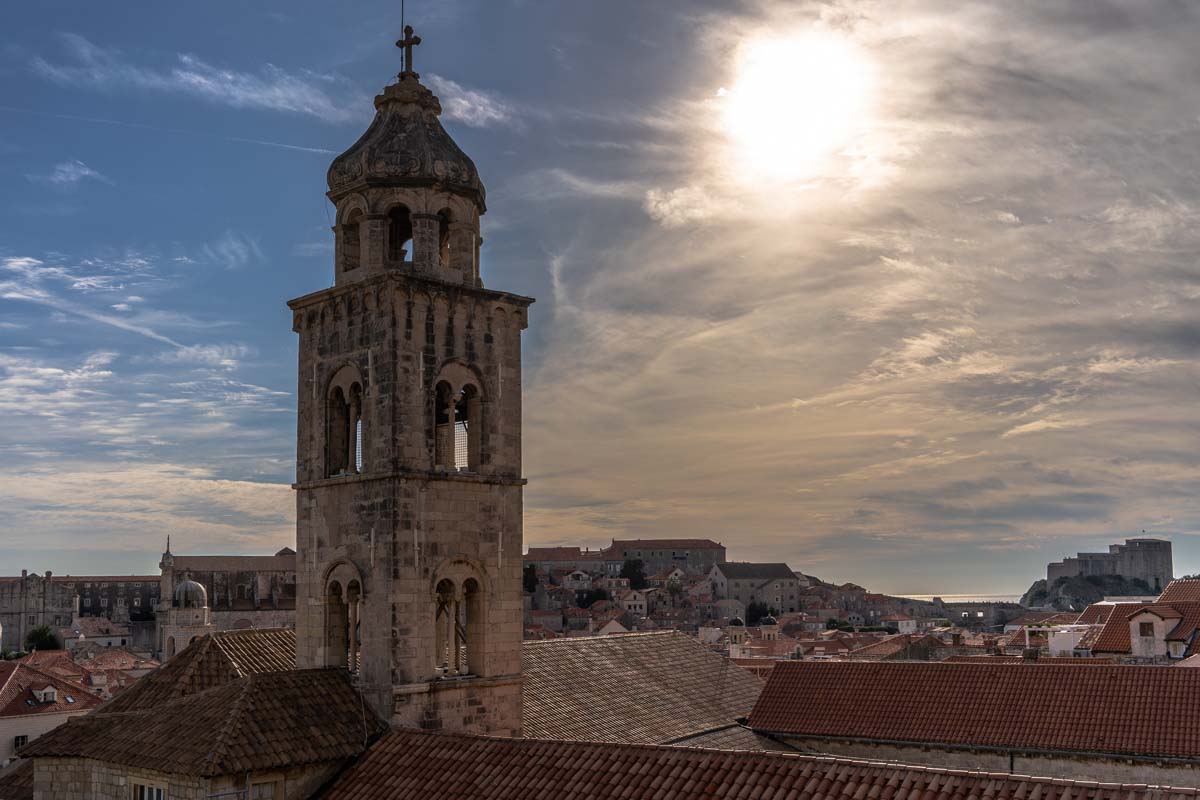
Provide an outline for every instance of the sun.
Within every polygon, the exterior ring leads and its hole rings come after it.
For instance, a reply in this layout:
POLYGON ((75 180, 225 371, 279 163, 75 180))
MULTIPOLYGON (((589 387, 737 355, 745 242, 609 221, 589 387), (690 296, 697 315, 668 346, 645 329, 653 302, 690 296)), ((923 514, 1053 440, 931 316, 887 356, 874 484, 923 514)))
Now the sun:
POLYGON ((732 149, 732 163, 747 180, 789 182, 815 177, 870 124, 875 78, 872 61, 850 40, 835 33, 807 32, 788 36, 770 35, 754 38, 739 47, 736 82, 731 89, 720 91, 722 125, 732 149))

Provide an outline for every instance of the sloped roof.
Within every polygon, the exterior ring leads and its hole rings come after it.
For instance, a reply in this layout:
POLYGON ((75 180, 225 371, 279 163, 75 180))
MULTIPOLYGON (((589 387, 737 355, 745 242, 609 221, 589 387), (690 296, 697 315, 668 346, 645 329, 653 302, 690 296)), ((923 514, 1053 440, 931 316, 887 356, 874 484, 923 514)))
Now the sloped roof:
POLYGON ((81 712, 95 707, 101 702, 83 686, 19 661, 0 661, 0 718, 54 713, 81 712), (56 690, 54 702, 41 702, 32 692, 52 687, 56 690))
POLYGON ((783 579, 792 580, 796 579, 795 573, 785 563, 722 562, 716 566, 728 580, 762 580, 783 579))
POLYGON ((345 759, 364 751, 368 742, 387 728, 365 706, 343 672, 334 668, 253 675, 152 708, 116 713, 107 711, 74 718, 23 748, 23 757, 79 757, 132 766, 151 764, 162 772, 208 777, 345 759))
POLYGON ((558 800, 563 797, 596 800, 846 800, 885 798, 892 800, 974 800, 978 798, 1039 798, 1045 800, 1180 800, 1195 798, 1200 791, 943 769, 805 755, 621 744, 491 738, 396 729, 385 735, 322 795, 324 800, 414 800, 432 797, 451 797, 463 800, 558 800))
POLYGON ((763 686, 760 680, 686 634, 670 631, 525 642, 522 649, 524 681, 524 734, 533 737, 619 742, 661 742, 727 724, 748 713, 763 686))
POLYGON ((1175 757, 1200 760, 1200 717, 1178 711, 1200 705, 1200 671, 1141 666, 1095 666, 1084 670, 1072 665, 1045 664, 1018 668, 1007 664, 982 664, 887 662, 781 662, 775 667, 749 719, 750 727, 760 732, 811 737, 846 738, 1059 751, 1084 751, 1147 757, 1175 757))
POLYGON ((1053 664, 1094 666, 1114 664, 1114 659, 1106 657, 1039 656, 1035 659, 1027 659, 1020 655, 955 655, 942 659, 940 663, 995 664, 1053 664))
POLYGON ((29 760, 19 760, 6 769, 0 769, 0 800, 34 800, 34 773, 33 762, 29 760))
MULTIPOLYGON (((1114 603, 1110 609, 1100 633, 1096 637, 1091 648, 1092 652, 1103 653, 1127 653, 1131 650, 1128 616, 1144 606, 1140 603, 1114 603)), ((1081 617, 1081 622, 1088 614, 1087 609, 1081 617)))
POLYGON ((1170 603, 1177 602, 1200 602, 1200 579, 1180 579, 1171 581, 1159 597, 1157 601, 1170 603))
POLYGON ((178 698, 197 693, 249 675, 288 671, 295 669, 295 632, 289 628, 221 631, 206 635, 193 642, 158 669, 146 675, 127 690, 107 703, 103 709, 108 712, 127 711, 154 707, 178 698))
POLYGON ((217 555, 173 556, 173 568, 176 573, 187 571, 204 572, 213 571, 217 572, 256 571, 296 571, 296 556, 294 552, 286 555, 217 555))

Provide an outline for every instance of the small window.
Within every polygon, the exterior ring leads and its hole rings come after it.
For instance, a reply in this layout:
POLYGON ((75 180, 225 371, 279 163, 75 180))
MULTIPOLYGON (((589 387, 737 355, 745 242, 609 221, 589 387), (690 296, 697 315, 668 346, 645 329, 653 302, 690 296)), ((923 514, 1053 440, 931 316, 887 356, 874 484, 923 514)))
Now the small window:
POLYGON ((28 623, 31 625, 35 625, 36 623, 36 616, 34 615, 29 615, 28 619, 28 623))
POLYGON ((65 695, 65 700, 67 704, 75 704, 75 699, 71 696, 69 695, 65 695))
POLYGON ((1139 625, 1139 636, 1153 638, 1155 634, 1153 622, 1141 622, 1139 625))
POLYGON ((136 783, 132 783, 132 800, 166 800, 166 791, 164 786, 136 783))
POLYGON ((24 746, 28 743, 28 735, 18 735, 14 737, 13 744, 14 749, 18 749, 24 746))
POLYGON ((101 597, 100 600, 100 607, 103 608, 107 607, 108 603, 108 601, 107 597, 101 597))

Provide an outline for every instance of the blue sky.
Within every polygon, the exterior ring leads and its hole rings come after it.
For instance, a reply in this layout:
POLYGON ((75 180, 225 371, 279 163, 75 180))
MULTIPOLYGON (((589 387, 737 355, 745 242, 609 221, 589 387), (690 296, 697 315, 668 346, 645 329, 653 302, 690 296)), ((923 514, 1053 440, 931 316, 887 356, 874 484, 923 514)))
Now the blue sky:
MULTIPOLYGON (((1196 264, 1200 102, 1193 46, 1200 19, 1187 5, 1087 2, 1044 5, 900 2, 411 0, 407 15, 423 38, 415 65, 442 100, 446 127, 477 163, 489 191, 482 267, 487 285, 538 297, 526 338, 526 543, 604 544, 613 536, 705 536, 724 541, 735 559, 782 560, 814 574, 897 592, 1022 591, 1050 559, 1147 531, 1175 540, 1177 573, 1200 571, 1196 389, 1200 274, 1196 264)), ((332 245, 324 170, 370 123, 371 98, 398 70, 398 2, 252 4, 49 3, 9 13, 0 53, 0 395, 1 570, 148 571, 169 532, 176 552, 270 552, 292 541, 295 343, 284 301, 330 284, 332 245)))

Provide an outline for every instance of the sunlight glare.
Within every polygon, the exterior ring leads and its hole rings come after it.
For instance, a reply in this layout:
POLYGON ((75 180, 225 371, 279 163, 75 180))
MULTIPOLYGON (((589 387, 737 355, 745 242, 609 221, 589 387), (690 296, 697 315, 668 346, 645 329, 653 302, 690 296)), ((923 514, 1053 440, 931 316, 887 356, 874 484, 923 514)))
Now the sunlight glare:
POLYGON ((874 78, 872 64, 853 42, 837 34, 811 32, 787 37, 771 36, 751 40, 740 49, 736 83, 731 90, 719 92, 722 102, 722 122, 734 154, 733 161, 748 180, 793 181, 812 177, 826 166, 830 158, 851 144, 857 133, 868 127, 874 78))

